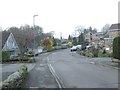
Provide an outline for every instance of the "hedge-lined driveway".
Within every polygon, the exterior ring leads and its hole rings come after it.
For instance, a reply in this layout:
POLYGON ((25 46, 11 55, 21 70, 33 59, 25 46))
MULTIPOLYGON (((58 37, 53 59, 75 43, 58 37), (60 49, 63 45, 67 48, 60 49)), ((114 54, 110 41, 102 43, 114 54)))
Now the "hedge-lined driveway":
MULTIPOLYGON (((118 71, 119 70, 108 67, 105 67, 101 65, 93 63, 94 60, 90 59, 92 58, 89 58, 76 54, 76 52, 71 52, 69 51, 71 50, 68 49, 64 50, 50 54, 48 58, 49 58, 49 64, 51 64, 56 73, 59 77, 66 88, 117 88, 118 86, 118 71)), ((110 60, 109 58, 108 62, 110 60)))

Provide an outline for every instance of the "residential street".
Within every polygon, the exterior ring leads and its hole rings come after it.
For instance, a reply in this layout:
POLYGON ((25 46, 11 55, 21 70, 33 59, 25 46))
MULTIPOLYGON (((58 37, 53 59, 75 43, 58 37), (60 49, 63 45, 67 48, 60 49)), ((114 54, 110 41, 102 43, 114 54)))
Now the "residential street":
POLYGON ((69 48, 58 52, 54 52, 48 56, 49 62, 49 63, 53 68, 60 79, 60 80, 62 84, 65 88, 117 88, 118 86, 118 70, 110 67, 106 67, 98 64, 96 64, 92 61, 96 61, 89 58, 81 56, 76 54, 76 52, 70 52, 69 48))
MULTIPOLYGON (((51 69, 55 71, 54 72, 59 78, 59 82, 63 88, 117 88, 118 86, 118 70, 113 68, 94 63, 95 61, 97 62, 101 62, 104 60, 102 59, 89 58, 76 54, 76 52, 70 52, 70 50, 68 49, 64 49, 62 50, 54 51, 52 52, 44 53, 36 57, 36 61, 35 64, 26 64, 29 72, 27 77, 24 83, 23 84, 24 86, 22 87, 27 88, 58 88, 58 83, 56 82, 56 78, 54 77, 50 71, 50 68, 47 66, 49 65, 53 68, 51 69)), ((0 67, 2 67, 2 80, 5 80, 8 76, 9 75, 16 71, 21 65, 22 64, 4 64, 0 67)), ((105 61, 110 61, 110 58, 104 58, 105 61)))
POLYGON ((84 90, 82 89, 91 90, 95 89, 110 90, 118 90, 120 86, 119 74, 120 66, 120 19, 118 19, 120 15, 120 0, 104 0, 58 0, 5 0, 1 0, 1 5, 0 23, 0 37, 1 42, 0 57, 0 90, 9 89, 21 89, 19 90, 27 89, 31 90, 52 89, 58 89, 62 90, 67 89, 77 89, 84 90))

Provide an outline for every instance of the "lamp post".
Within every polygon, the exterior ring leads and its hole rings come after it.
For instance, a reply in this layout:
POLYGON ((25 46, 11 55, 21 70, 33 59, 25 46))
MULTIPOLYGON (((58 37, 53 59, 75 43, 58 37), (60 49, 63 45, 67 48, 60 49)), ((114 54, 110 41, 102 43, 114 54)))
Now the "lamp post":
MULTIPOLYGON (((35 17, 39 15, 33 15, 33 33, 35 29, 35 17)), ((34 55, 34 63, 35 61, 35 32, 34 35, 34 51, 33 49, 34 53, 33 51, 34 55)))

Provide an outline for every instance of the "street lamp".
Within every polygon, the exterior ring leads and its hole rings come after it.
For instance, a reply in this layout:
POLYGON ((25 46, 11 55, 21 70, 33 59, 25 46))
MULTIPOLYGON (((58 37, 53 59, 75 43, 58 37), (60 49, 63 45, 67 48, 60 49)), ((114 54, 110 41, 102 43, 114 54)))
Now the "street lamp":
MULTIPOLYGON (((35 17, 39 15, 33 15, 33 33, 35 29, 35 17)), ((34 63, 35 61, 35 32, 34 35, 34 51, 33 49, 34 53, 33 51, 34 57, 34 63)))
POLYGON ((35 17, 39 15, 33 15, 33 28, 35 28, 35 17))

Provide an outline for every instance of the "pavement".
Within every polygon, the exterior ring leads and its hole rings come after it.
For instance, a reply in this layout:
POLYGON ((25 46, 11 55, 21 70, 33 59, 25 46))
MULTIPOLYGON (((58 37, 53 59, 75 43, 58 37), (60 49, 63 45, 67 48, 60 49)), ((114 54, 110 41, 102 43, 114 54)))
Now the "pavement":
POLYGON ((107 58, 99 59, 101 58, 97 59, 95 58, 93 59, 78 55, 76 52, 70 52, 69 48, 58 52, 54 52, 48 56, 49 60, 49 62, 48 62, 52 67, 59 78, 61 82, 65 88, 118 88, 118 70, 116 69, 101 65, 102 64, 97 64, 95 63, 97 62, 108 61, 110 61, 111 60, 107 58), (97 61, 95 62, 93 61, 97 61))
POLYGON ((29 72, 28 76, 25 81, 24 84, 24 86, 22 87, 27 88, 58 88, 58 84, 56 82, 54 77, 50 71, 48 66, 47 63, 47 57, 49 54, 50 53, 45 53, 43 54, 42 54, 37 57, 36 58, 36 64, 34 68, 29 72))

